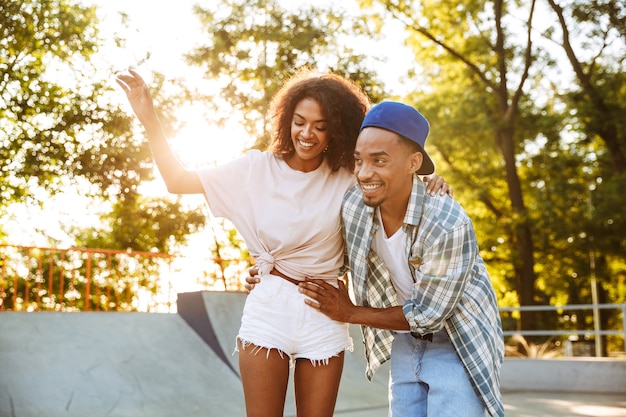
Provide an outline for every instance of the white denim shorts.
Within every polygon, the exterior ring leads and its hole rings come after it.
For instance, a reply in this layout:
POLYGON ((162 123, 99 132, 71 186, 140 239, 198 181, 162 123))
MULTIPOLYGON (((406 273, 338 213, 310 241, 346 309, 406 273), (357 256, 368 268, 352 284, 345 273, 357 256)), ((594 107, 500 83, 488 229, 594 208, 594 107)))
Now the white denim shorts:
POLYGON ((288 355, 293 363, 294 359, 305 358, 314 363, 327 363, 329 359, 346 350, 353 350, 353 341, 349 334, 349 324, 335 321, 304 303, 306 297, 298 291, 298 286, 280 277, 272 275, 265 275, 249 294, 244 307, 238 338, 244 349, 250 344, 270 350, 275 348, 282 354, 288 355))

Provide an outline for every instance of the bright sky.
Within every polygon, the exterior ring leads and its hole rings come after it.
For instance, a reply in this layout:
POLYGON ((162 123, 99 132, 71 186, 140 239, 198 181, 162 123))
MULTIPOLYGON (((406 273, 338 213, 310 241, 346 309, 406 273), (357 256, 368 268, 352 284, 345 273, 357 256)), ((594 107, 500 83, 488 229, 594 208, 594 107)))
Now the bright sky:
MULTIPOLYGON (((173 8, 171 0, 154 0, 147 2, 120 0, 82 0, 88 4, 97 4, 101 9, 101 17, 104 21, 103 29, 109 37, 117 31, 128 40, 125 48, 116 48, 109 53, 115 57, 115 66, 121 70, 133 66, 147 78, 153 70, 176 78, 182 75, 189 79, 196 79, 202 83, 200 70, 188 68, 181 55, 192 50, 199 42, 200 25, 192 10, 193 5, 200 2, 196 0, 177 0, 173 8), (130 30, 123 32, 118 23, 120 11, 128 16, 130 30), (137 62, 143 59, 149 53, 150 58, 137 67, 137 62)), ((205 162, 197 157, 204 155, 211 155, 211 162, 232 160, 251 142, 235 120, 226 127, 226 131, 221 131, 210 125, 197 113, 188 119, 189 126, 172 140, 177 144, 188 144, 181 150, 181 158, 195 165, 205 162), (221 138, 225 136, 228 140, 207 140, 207 138, 221 138)), ((388 87, 393 90, 398 88, 398 80, 406 70, 410 62, 410 54, 402 53, 402 39, 399 27, 387 26, 385 40, 381 43, 371 45, 367 50, 374 56, 390 55, 388 51, 393 51, 387 63, 380 65, 379 71, 388 87)), ((286 6, 293 5, 300 7, 307 4, 325 5, 332 2, 328 0, 306 1, 281 0, 286 6)), ((352 0, 344 0, 341 7, 357 10, 356 2, 352 0)), ((181 117, 189 116, 190 109, 181 110, 181 117)))
MULTIPOLYGON (((113 37, 116 31, 123 31, 119 23, 119 14, 123 12, 128 16, 129 29, 119 33, 127 41, 126 48, 116 48, 106 52, 120 71, 133 66, 148 80, 152 71, 157 71, 173 78, 183 76, 193 84, 204 82, 199 68, 191 68, 184 62, 183 55, 201 42, 200 31, 201 27, 191 8, 199 0, 177 0, 174 8, 170 0, 152 0, 148 7, 146 2, 122 0, 82 0, 89 4, 97 4, 101 10, 102 29, 105 36, 113 37), (149 53, 150 59, 143 60, 149 53), (138 67, 137 61, 143 61, 138 67)), ((241 154, 242 150, 251 145, 251 140, 235 119, 221 129, 208 123, 201 115, 201 109, 185 108, 178 114, 182 119, 186 119, 187 127, 171 139, 181 158, 192 166, 217 163, 232 160, 241 154)), ((389 56, 388 62, 380 64, 379 72, 390 89, 398 88, 399 80, 410 64, 411 54, 403 53, 400 27, 388 25, 384 41, 367 46, 368 53, 378 57, 389 56)), ((283 5, 301 7, 308 4, 327 5, 331 0, 298 0, 282 0, 283 5)), ((341 5, 348 10, 358 10, 355 0, 344 0, 341 5)), ((165 188, 161 181, 145 192, 166 193, 165 188)), ((118 99, 130 112, 131 110, 121 92, 118 99)))
MULTIPOLYGON (((129 16, 130 28, 135 30, 135 35, 124 33, 130 40, 121 60, 120 67, 132 65, 149 50, 153 55, 146 66, 164 72, 178 72, 186 70, 182 54, 189 51, 196 43, 200 26, 192 11, 192 5, 203 2, 199 0, 177 0, 174 8, 171 0, 151 0, 150 2, 122 0, 81 0, 88 4, 97 4, 101 9, 104 18, 114 22, 117 20, 116 13, 123 12, 129 16)), ((405 72, 399 62, 403 61, 401 49, 401 28, 388 25, 384 29, 386 35, 383 43, 367 45, 367 51, 376 56, 389 56, 390 62, 381 66, 381 72, 390 75, 384 81, 391 82, 405 72)), ((322 6, 338 2, 329 0, 280 0, 286 7, 290 6, 301 7, 308 4, 322 6)), ((342 0, 341 6, 349 11, 358 9, 355 0, 342 0)), ((404 57, 405 64, 411 62, 410 57, 404 57)), ((114 30, 120 28, 108 28, 114 30)))
MULTIPOLYGON (((191 50, 197 43, 200 26, 197 19, 192 12, 192 7, 198 0, 177 0, 174 8, 171 1, 153 0, 149 3, 136 1, 108 0, 83 0, 86 2, 96 4, 100 7, 104 33, 110 36, 116 32, 128 41, 124 48, 115 48, 107 53, 115 60, 115 66, 121 71, 133 66, 149 83, 151 72, 156 71, 173 78, 182 76, 188 79, 202 81, 199 69, 192 69, 184 63, 183 55, 191 50), (126 32, 118 25, 120 12, 127 14, 130 28, 126 32), (148 54, 150 59, 144 59, 148 54)), ((242 149, 248 144, 248 139, 242 129, 234 123, 226 127, 226 131, 220 130, 206 122, 201 115, 201 109, 196 110, 192 109, 181 109, 179 116, 187 122, 187 128, 170 140, 177 144, 183 143, 187 146, 181 147, 181 158, 193 165, 233 159, 240 154, 242 149), (211 156, 209 160, 198 159, 203 155, 211 156), (225 135, 229 136, 227 140, 217 140, 225 135)), ((130 113, 130 108, 120 90, 120 100, 130 113)))

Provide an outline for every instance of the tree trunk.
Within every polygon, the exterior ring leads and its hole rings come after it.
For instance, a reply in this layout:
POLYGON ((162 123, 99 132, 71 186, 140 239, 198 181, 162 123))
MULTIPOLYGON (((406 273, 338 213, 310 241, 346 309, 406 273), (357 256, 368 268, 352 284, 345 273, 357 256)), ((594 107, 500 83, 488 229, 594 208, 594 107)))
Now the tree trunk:
MULTIPOLYGON (((513 237, 513 263, 515 274, 516 289, 521 306, 534 305, 535 276, 534 272, 533 241, 526 209, 524 204, 521 186, 515 163, 515 157, 513 135, 513 128, 496 130, 496 140, 504 160, 506 177, 512 210, 514 214, 513 237)), ((526 312, 521 314, 521 329, 528 330, 532 329, 535 322, 532 312, 526 312)))

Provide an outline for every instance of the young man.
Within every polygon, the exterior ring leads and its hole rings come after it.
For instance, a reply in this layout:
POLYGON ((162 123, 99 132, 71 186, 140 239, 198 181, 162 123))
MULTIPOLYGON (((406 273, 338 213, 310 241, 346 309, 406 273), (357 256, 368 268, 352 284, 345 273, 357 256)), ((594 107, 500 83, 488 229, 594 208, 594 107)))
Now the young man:
POLYGON ((435 167, 423 147, 429 132, 428 121, 414 108, 397 102, 383 102, 370 109, 363 122, 354 153, 358 185, 347 192, 342 207, 343 231, 357 306, 353 304, 343 283, 337 288, 321 280, 309 279, 299 289, 312 299, 305 302, 336 320, 362 325, 368 366, 366 373, 370 380, 380 364, 391 358, 390 387, 390 417, 416 416, 457 417, 503 416, 504 412, 499 386, 499 374, 503 356, 503 339, 496 297, 483 261, 480 256, 472 223, 460 205, 450 197, 431 197, 425 191, 425 186, 418 176, 432 173, 435 167))

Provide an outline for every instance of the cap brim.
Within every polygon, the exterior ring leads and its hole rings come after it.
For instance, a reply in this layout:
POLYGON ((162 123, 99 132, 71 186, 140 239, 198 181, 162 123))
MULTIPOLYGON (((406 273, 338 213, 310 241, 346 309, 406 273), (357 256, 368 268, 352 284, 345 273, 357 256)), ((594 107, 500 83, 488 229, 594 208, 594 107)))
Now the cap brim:
POLYGON ((422 175, 429 175, 434 173, 435 169, 434 163, 433 162, 430 157, 424 149, 418 144, 418 146, 420 149, 421 154, 423 155, 423 159, 421 167, 417 170, 417 174, 422 175))

